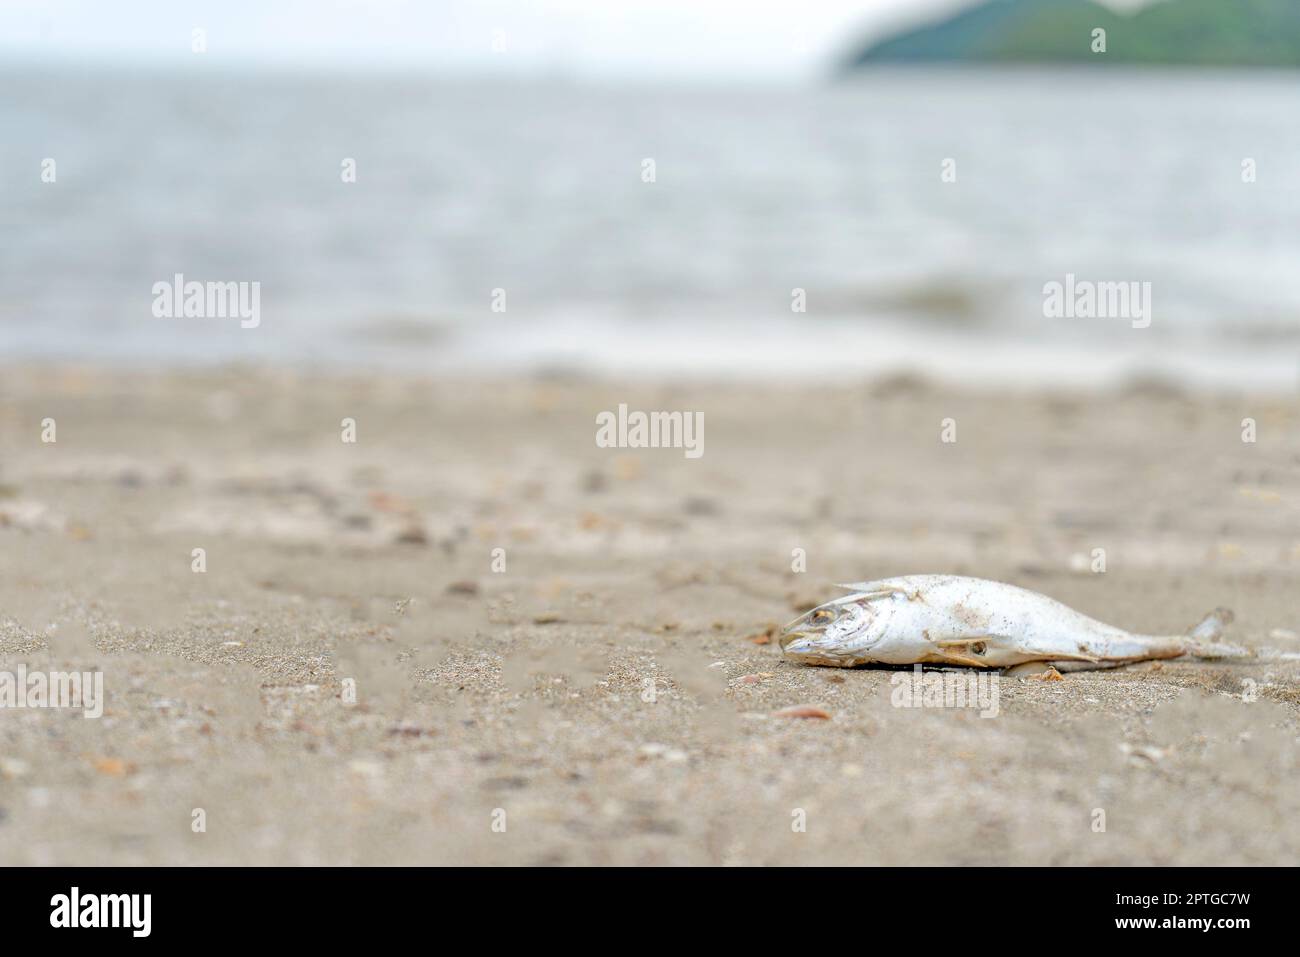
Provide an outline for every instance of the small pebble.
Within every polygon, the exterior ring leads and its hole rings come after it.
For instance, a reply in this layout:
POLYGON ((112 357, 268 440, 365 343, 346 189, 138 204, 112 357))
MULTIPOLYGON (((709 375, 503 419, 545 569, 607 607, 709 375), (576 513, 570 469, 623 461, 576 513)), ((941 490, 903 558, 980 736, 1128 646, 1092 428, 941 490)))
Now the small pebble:
POLYGON ((128 775, 134 770, 133 766, 119 758, 100 757, 93 760, 94 769, 105 776, 120 777, 128 775))
POLYGON ((402 544, 408 544, 423 545, 427 544, 428 540, 427 534, 423 528, 416 525, 406 527, 400 534, 395 537, 395 542, 402 544))

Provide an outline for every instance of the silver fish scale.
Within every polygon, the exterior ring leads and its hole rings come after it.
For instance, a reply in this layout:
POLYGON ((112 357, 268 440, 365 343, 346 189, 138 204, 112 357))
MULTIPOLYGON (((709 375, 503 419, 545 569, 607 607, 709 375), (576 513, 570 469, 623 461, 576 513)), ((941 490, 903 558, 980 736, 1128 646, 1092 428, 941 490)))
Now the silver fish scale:
MULTIPOLYGON (((844 585, 854 593, 817 607, 788 626, 780 642, 787 657, 807 663, 846 666, 876 662, 890 664, 936 663, 988 667, 1006 667, 1034 661, 1061 662, 1089 666, 1104 666, 1143 659, 1175 657, 1206 650, 1203 644, 1183 636, 1151 636, 1135 634, 1088 617, 1047 596, 1006 583, 959 576, 917 575, 844 585)), ((1233 646, 1217 646, 1226 656, 1233 646)))

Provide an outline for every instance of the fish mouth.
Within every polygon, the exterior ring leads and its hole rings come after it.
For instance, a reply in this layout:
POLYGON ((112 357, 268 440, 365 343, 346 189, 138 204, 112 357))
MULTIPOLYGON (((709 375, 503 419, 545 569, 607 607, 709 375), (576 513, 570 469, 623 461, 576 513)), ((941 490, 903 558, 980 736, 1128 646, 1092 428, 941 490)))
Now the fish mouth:
POLYGON ((803 631, 794 631, 782 635, 779 640, 780 647, 786 656, 797 656, 812 653, 813 647, 810 634, 803 631))
POLYGON ((798 642, 807 641, 820 635, 820 629, 810 630, 807 626, 811 623, 816 622, 819 616, 827 616, 828 621, 834 620, 836 613, 828 609, 826 605, 821 605, 806 612, 785 625, 778 640, 779 644, 783 651, 790 650, 789 646, 798 642))
POLYGON ((781 638, 782 651, 787 658, 801 663, 840 666, 845 665, 847 660, 844 656, 831 652, 817 646, 816 641, 817 635, 806 632, 794 632, 781 638))
MULTIPOLYGON (((800 630, 786 630, 779 636, 778 640, 780 648, 784 651, 788 651, 789 646, 798 641, 806 641, 809 637, 808 632, 800 630)), ((788 627, 788 629, 793 628, 797 622, 788 627)))
POLYGON ((811 637, 804 633, 799 633, 791 636, 791 640, 783 643, 783 651, 787 658, 802 664, 831 666, 836 667, 847 667, 853 664, 853 660, 849 657, 825 651, 816 647, 811 637))

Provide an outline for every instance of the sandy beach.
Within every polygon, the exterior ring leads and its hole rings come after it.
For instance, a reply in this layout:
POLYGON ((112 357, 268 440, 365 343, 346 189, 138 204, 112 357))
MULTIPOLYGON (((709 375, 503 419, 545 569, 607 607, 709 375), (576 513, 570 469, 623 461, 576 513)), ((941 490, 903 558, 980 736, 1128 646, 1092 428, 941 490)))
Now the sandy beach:
POLYGON ((106 699, 100 719, 67 708, 0 711, 0 864, 1290 864, 1300 855, 1300 661, 1169 662, 1041 680, 1000 679, 995 717, 967 708, 895 708, 891 670, 806 668, 782 661, 772 630, 838 592, 831 583, 929 571, 1013 581, 1134 632, 1181 633, 1218 605, 1235 610, 1230 640, 1258 649, 1300 652, 1300 410, 1284 398, 1193 394, 1153 381, 1098 394, 959 390, 905 375, 820 389, 815 375, 748 384, 610 382, 562 376, 448 381, 242 368, 155 373, 28 365, 0 370, 0 668, 102 670, 106 699), (704 450, 598 448, 596 416, 619 406, 702 414, 704 450), (829 719, 779 716, 801 704, 824 709, 829 719), (343 419, 355 420, 356 442, 342 441, 343 419), (44 420, 54 419, 56 442, 42 442, 44 420))

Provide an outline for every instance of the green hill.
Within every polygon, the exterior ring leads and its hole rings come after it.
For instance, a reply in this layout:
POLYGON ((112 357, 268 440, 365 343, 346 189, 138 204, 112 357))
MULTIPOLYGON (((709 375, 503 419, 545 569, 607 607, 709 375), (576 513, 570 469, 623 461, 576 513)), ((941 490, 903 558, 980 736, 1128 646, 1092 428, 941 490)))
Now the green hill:
POLYGON ((876 63, 979 62, 988 63, 1113 63, 1203 66, 1300 67, 1300 0, 1163 0, 1132 15, 1121 15, 1090 0, 990 0, 940 21, 917 27, 869 44, 849 55, 844 66, 849 70, 876 63), (1106 53, 1093 53, 1093 31, 1099 27, 1106 30, 1106 53))

